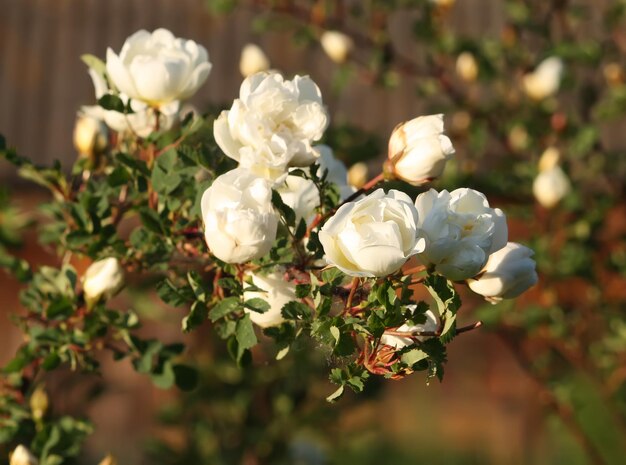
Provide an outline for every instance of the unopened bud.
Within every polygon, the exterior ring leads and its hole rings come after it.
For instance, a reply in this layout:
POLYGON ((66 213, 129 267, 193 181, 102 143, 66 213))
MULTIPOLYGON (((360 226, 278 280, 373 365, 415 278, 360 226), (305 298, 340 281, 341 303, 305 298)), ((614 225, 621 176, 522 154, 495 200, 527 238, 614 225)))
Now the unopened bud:
POLYGON ((10 459, 9 465, 38 465, 38 461, 36 457, 31 453, 29 449, 22 445, 18 445, 11 454, 10 459))
POLYGON ((528 134, 525 128, 518 125, 513 127, 509 133, 508 138, 509 143, 513 149, 517 151, 521 151, 525 149, 528 145, 528 134))
POLYGON ((75 124, 73 136, 74 146, 81 155, 88 157, 101 153, 106 149, 108 140, 108 130, 106 126, 102 121, 90 116, 79 116, 75 124))
POLYGON ((345 62, 354 45, 353 41, 350 37, 343 33, 338 31, 325 31, 320 38, 320 43, 324 51, 334 62, 339 63, 345 62))
POLYGON ((108 454, 99 464, 100 465, 117 465, 118 462, 117 461, 113 456, 112 454, 108 454))
POLYGON ((603 68, 603 74, 605 79, 609 85, 614 86, 620 85, 624 80, 624 74, 621 65, 617 63, 613 62, 606 64, 603 68))
POLYGON ((560 154, 558 149, 554 147, 548 147, 543 153, 540 158, 539 163, 539 171, 546 171, 553 168, 558 165, 560 154))
POLYGON ((455 112, 452 116, 451 128, 453 132, 457 133, 462 134, 467 132, 471 124, 472 118, 469 112, 463 110, 455 112))
POLYGON ((533 193, 537 201, 545 208, 552 208, 558 204, 562 199, 569 192, 571 188, 569 180, 559 165, 556 165, 548 169, 541 171, 535 179, 533 186, 533 193))
POLYGON ((49 403, 49 399, 44 387, 40 384, 35 390, 31 396, 30 401, 30 407, 34 420, 38 422, 43 418, 45 414, 48 409, 49 403))
POLYGON ((444 129, 443 114, 439 114, 415 118, 399 125, 394 129, 389 140, 388 155, 388 161, 396 177, 414 185, 419 185, 439 177, 442 173, 447 161, 451 158, 455 151, 449 138, 443 134, 444 129))
POLYGON ((533 72, 526 74, 523 78, 523 86, 524 90, 529 97, 537 101, 542 100, 554 94, 558 91, 560 85, 561 77, 563 70, 563 63, 561 59, 557 57, 550 57, 541 62, 533 72))
POLYGON ((453 6, 455 2, 455 0, 430 0, 430 2, 441 8, 449 8, 453 6))
POLYGON ((457 57, 456 66, 456 71, 460 78, 467 82, 471 82, 475 81, 478 75, 479 71, 478 64, 473 54, 469 52, 463 52, 457 57))
POLYGON ((124 284, 124 272, 117 258, 109 257, 98 261, 89 266, 85 273, 83 287, 85 297, 88 307, 92 307, 100 298, 106 299, 110 298, 119 292, 124 284))
POLYGON ((270 62, 266 55, 258 45, 250 43, 244 46, 242 50, 239 65, 240 72, 245 77, 270 69, 270 62))
POLYGON ((361 162, 357 162, 348 169, 347 178, 348 184, 356 189, 359 189, 365 185, 368 179, 368 167, 365 163, 361 162))

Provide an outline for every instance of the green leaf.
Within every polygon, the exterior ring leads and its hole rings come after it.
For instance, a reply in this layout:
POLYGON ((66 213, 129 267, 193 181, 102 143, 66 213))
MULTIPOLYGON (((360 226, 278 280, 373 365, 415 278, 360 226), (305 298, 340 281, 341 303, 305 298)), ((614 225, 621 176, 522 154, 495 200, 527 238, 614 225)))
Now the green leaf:
POLYGON ((152 170, 151 181, 154 189, 158 194, 168 195, 178 188, 182 181, 182 177, 174 169, 177 162, 177 155, 175 150, 169 150, 159 156, 154 165, 152 170))
POLYGON ((428 358, 428 354, 420 349, 413 349, 401 355, 401 361, 408 366, 412 366, 417 363, 427 358, 428 358))
POLYGON ((425 282, 425 286, 433 298, 438 308, 438 313, 443 324, 443 328, 441 332, 442 341, 449 342, 454 337, 456 324, 456 314, 461 304, 461 300, 452 283, 448 281, 445 277, 433 274, 428 276, 425 282))
POLYGON ((228 297, 218 302, 209 312, 209 319, 213 322, 223 318, 228 315, 234 312, 242 309, 241 300, 237 297, 228 297))
POLYGON ((139 210, 139 214, 142 222, 146 229, 159 234, 163 234, 164 229, 160 218, 156 212, 150 208, 144 207, 139 210))
POLYGON ((342 271, 335 267, 333 267, 323 271, 321 277, 323 282, 331 285, 332 286, 336 286, 340 285, 345 277, 345 275, 342 271))
POLYGON ((66 297, 62 297, 61 299, 55 300, 52 302, 46 310, 46 316, 50 319, 61 320, 66 319, 74 313, 74 309, 73 302, 70 298, 66 297))
POLYGON ((156 287, 158 296, 167 304, 175 307, 179 307, 188 303, 194 300, 194 295, 191 289, 185 286, 181 287, 177 286, 167 278, 166 279, 158 283, 156 287))
POLYGON ((191 391, 197 386, 198 382, 198 372, 195 368, 185 365, 181 364, 173 365, 173 370, 175 378, 175 382, 178 388, 184 391, 191 391))
POLYGON ((295 293, 297 298, 302 298, 307 297, 311 294, 312 286, 309 284, 297 284, 296 286, 295 293))
POLYGON ((244 306, 249 309, 258 313, 263 313, 267 312, 270 308, 270 304, 264 300, 260 298, 253 298, 245 301, 244 306))
POLYGON ((235 335, 237 342, 237 360, 240 361, 245 351, 256 345, 257 341, 252 322, 249 315, 245 313, 244 317, 237 321, 235 335))
POLYGON ((125 112, 125 106, 122 100, 116 95, 110 94, 106 94, 98 99, 98 104, 104 109, 118 112, 123 113, 125 112))
POLYGON ((46 356, 42 363, 42 368, 43 366, 44 370, 49 371, 53 370, 58 367, 61 362, 61 357, 56 352, 52 352, 46 356))
POLYGON ((205 284, 204 279, 195 271, 190 271, 187 275, 187 280, 197 299, 202 302, 206 302, 208 297, 211 293, 211 288, 205 284))
POLYGON ((194 329, 202 324, 206 320, 208 315, 208 311, 206 305, 202 302, 196 301, 191 307, 189 314, 183 318, 182 323, 182 328, 184 332, 188 332, 194 329))
POLYGON ((276 190, 272 190, 272 203, 278 211, 284 220, 287 225, 292 227, 295 226, 296 215, 293 209, 284 203, 280 195, 276 190))
POLYGON ((153 382, 158 388, 165 389, 169 389, 174 385, 175 381, 175 373, 171 361, 170 360, 164 362, 160 368, 151 374, 151 378, 153 382))
POLYGON ((291 301, 282 306, 281 313, 284 318, 290 320, 309 320, 311 317, 311 308, 305 304, 295 301, 291 301))

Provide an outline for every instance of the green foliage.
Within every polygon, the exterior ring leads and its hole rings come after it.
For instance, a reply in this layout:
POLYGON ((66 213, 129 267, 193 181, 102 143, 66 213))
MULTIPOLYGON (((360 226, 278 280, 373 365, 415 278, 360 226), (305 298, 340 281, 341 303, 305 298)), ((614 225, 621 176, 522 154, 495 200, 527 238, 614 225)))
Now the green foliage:
MULTIPOLYGON (((18 257, 20 243, 31 221, 12 205, 6 193, 0 190, 0 266, 24 285, 20 298, 23 309, 12 316, 26 338, 4 369, 0 394, 0 444, 27 443, 43 465, 62 464, 76 456, 92 426, 54 411, 37 421, 27 403, 33 394, 30 383, 60 368, 97 374, 103 353, 127 360, 159 388, 191 391, 176 411, 163 414, 167 423, 187 425, 188 447, 182 451, 155 441, 151 446, 158 463, 242 463, 251 459, 281 464, 287 455, 285 441, 296 421, 315 423, 308 400, 330 389, 316 384, 326 371, 337 389, 326 398, 330 402, 350 403, 349 391, 367 394, 375 378, 397 379, 422 370, 427 380, 443 378, 447 344, 466 329, 456 325, 461 303, 454 283, 427 270, 417 275, 352 280, 336 268, 321 269, 318 260, 324 255, 317 232, 273 191, 272 202, 282 221, 271 253, 249 265, 228 265, 213 258, 204 243, 199 199, 215 177, 234 166, 213 141, 212 124, 217 111, 203 117, 187 116, 178 127, 142 138, 119 133, 115 145, 92 159, 79 159, 69 172, 56 163, 43 168, 20 156, 0 137, 1 156, 16 167, 21 177, 48 190, 52 200, 40 206, 39 240, 58 254, 58 265, 33 267, 18 257), (215 359, 199 370, 183 345, 140 336, 144 315, 106 300, 88 309, 83 288, 83 272, 74 260, 95 260, 115 256, 129 275, 129 285, 154 290, 166 306, 182 309, 180 327, 184 333, 199 333, 211 344, 215 359), (247 272, 263 273, 279 270, 294 288, 295 298, 278 309, 285 322, 261 330, 255 327, 254 318, 277 310, 263 298, 246 296, 246 292, 265 292, 248 281, 247 272), (384 344, 383 336, 397 333, 409 342, 401 348, 384 344), (429 310, 436 314, 440 325, 435 332, 422 331, 429 310), (413 293, 421 278, 430 299, 417 302, 413 293)), ((607 142, 602 124, 621 119, 626 111, 626 90, 620 58, 623 46, 607 36, 620 37, 626 10, 621 2, 599 8, 607 38, 587 37, 585 6, 556 1, 540 5, 514 0, 504 1, 501 37, 468 37, 444 26, 450 8, 421 0, 378 1, 365 6, 356 2, 348 8, 302 2, 268 2, 254 21, 255 32, 287 31, 297 43, 313 47, 323 29, 345 29, 355 40, 354 60, 337 69, 333 85, 340 90, 361 77, 384 90, 408 84, 422 97, 424 113, 448 111, 460 162, 437 188, 468 184, 496 195, 527 228, 515 233, 533 246, 542 280, 533 301, 517 306, 507 302, 477 309, 476 316, 516 351, 524 368, 553 392, 556 413, 570 410, 577 437, 585 437, 606 463, 618 463, 623 454, 621 422, 626 414, 620 377, 624 358, 623 297, 618 291, 626 272, 616 197, 624 191, 624 157, 607 142), (528 207, 539 156, 550 145, 562 151, 561 164, 576 187, 554 211, 528 207), (547 56, 560 56, 566 65, 560 93, 537 102, 527 96, 519 82, 547 56), (390 37, 391 18, 400 10, 405 13, 418 55, 409 57, 390 37), (477 64, 477 78, 463 81, 454 68, 461 52, 470 52, 477 64), (592 75, 602 67, 605 77, 592 75), (535 352, 528 355, 524 341, 535 352)), ((346 164, 371 159, 386 151, 380 136, 342 122, 329 128, 323 139, 346 164)), ((320 195, 319 218, 324 220, 341 203, 339 190, 314 166, 289 173, 313 181, 320 195)), ((112 91, 97 102, 104 109, 131 114, 131 106, 112 91)), ((246 1, 218 0, 205 2, 212 13, 229 13, 246 1)), ((106 79, 105 64, 87 54, 82 60, 106 79)), ((415 196, 423 188, 389 183, 415 196)))

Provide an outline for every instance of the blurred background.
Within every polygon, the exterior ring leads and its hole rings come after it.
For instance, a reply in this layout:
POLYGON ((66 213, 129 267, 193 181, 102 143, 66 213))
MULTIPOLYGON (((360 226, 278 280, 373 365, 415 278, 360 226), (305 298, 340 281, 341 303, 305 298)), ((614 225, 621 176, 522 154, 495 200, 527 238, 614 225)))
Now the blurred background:
MULTIPOLYGON (((95 463, 109 451, 122 463, 348 463, 511 464, 626 464, 626 137, 626 2, 619 0, 316 0, 0 0, 0 132, 19 153, 45 165, 57 160, 69 167, 76 157, 71 138, 78 108, 95 103, 93 87, 80 56, 87 53, 104 58, 108 46, 117 51, 135 30, 163 27, 206 46, 213 66, 210 78, 191 102, 202 113, 229 107, 241 84, 241 51, 247 43, 259 45, 271 67, 287 75, 309 74, 320 87, 332 121, 325 140, 348 166, 365 161, 373 178, 386 155, 386 141, 394 126, 421 114, 442 113, 458 155, 435 188, 467 186, 483 191, 509 217, 510 239, 534 248, 541 282, 519 300, 490 305, 465 292, 462 322, 484 321, 484 328, 459 337, 450 347, 445 380, 427 385, 420 373, 400 381, 374 382, 367 392, 328 406, 323 399, 333 390, 322 374, 328 361, 308 347, 277 363, 258 351, 254 368, 242 371, 232 366, 207 326, 184 338, 195 350, 204 374, 201 387, 189 395, 160 391, 125 364, 104 360, 104 377, 95 380, 66 373, 53 377, 47 386, 60 411, 89 415, 99 432, 90 439, 81 463, 95 463), (342 33, 334 42, 323 35, 329 31, 342 33)), ((47 195, 22 181, 3 163, 0 172, 4 193, 1 200, 0 235, 25 258, 34 263, 55 263, 55 257, 37 245, 34 231, 12 238, 10 224, 37 214, 36 207, 47 195)), ((180 340, 180 311, 164 308, 157 297, 140 288, 119 298, 119 305, 131 307, 154 321, 144 331, 165 341, 180 340)), ((0 292, 0 365, 7 362, 23 339, 7 317, 19 309, 18 283, 4 277, 0 292)))

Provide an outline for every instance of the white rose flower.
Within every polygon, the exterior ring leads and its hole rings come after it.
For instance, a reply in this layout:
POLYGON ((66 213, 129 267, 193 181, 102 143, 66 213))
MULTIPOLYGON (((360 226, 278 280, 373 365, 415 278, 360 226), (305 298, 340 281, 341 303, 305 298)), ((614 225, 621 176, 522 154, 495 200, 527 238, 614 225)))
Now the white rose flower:
POLYGON ((253 285, 264 290, 262 291, 244 292, 244 300, 248 300, 254 298, 260 298, 269 303, 270 309, 263 313, 259 313, 248 309, 244 309, 250 316, 252 322, 263 328, 278 325, 285 321, 281 312, 282 307, 289 302, 297 300, 295 290, 295 284, 286 280, 284 274, 284 269, 280 269, 265 275, 254 273, 248 273, 252 280, 253 285))
POLYGON ((545 208, 553 208, 568 194, 571 189, 570 181, 562 169, 558 165, 540 172, 533 182, 533 193, 538 202, 545 208))
POLYGON ((118 56, 110 47, 107 51, 106 64, 107 74, 117 89, 132 99, 139 100, 151 106, 159 107, 177 100, 182 100, 192 96, 204 82, 208 76, 212 66, 205 48, 193 41, 177 38, 167 29, 158 29, 151 33, 142 29, 127 38, 118 56))
POLYGON ((242 50, 239 65, 239 69, 244 78, 263 71, 267 71, 270 66, 269 60, 263 51, 258 45, 250 43, 244 46, 242 50))
POLYGON ((475 81, 478 76, 479 70, 478 64, 474 56, 471 52, 463 52, 457 57, 456 64, 456 72, 458 76, 462 79, 467 82, 471 82, 475 81))
POLYGON ((390 165, 395 176, 413 185, 418 185, 439 177, 442 173, 447 161, 451 158, 455 151, 449 138, 443 134, 444 126, 442 114, 419 117, 399 125, 394 129, 389 140, 388 155, 390 165))
POLYGON ((488 201, 482 193, 471 189, 461 188, 450 193, 445 190, 438 193, 433 189, 419 195, 415 203, 419 215, 418 236, 425 239, 425 250, 417 256, 423 264, 435 267, 437 272, 454 281, 459 281, 475 276, 482 269, 490 255, 505 246, 507 242, 508 232, 505 214, 498 208, 490 208, 488 201))
POLYGON ((535 261, 531 257, 535 254, 532 250, 518 243, 509 242, 505 247, 491 255, 483 271, 475 278, 469 279, 467 283, 471 289, 493 303, 506 299, 515 298, 533 286, 538 280, 535 261))
POLYGON ((571 188, 570 182, 567 176, 559 166, 560 152, 554 147, 548 147, 542 155, 539 161, 539 174, 535 179, 533 185, 533 193, 537 201, 545 208, 553 208, 570 192, 571 188))
POLYGON ((29 449, 22 445, 18 445, 13 451, 11 455, 9 465, 38 465, 38 459, 33 455, 29 449))
POLYGON ((348 185, 355 189, 359 189, 365 185, 368 180, 368 176, 369 170, 367 165, 363 162, 357 162, 349 168, 347 175, 347 179, 348 185))
POLYGON ((217 143, 227 156, 239 162, 241 166, 269 179, 276 179, 283 175, 289 166, 308 166, 318 158, 319 154, 311 143, 321 138, 328 123, 328 115, 323 105, 319 88, 308 76, 296 76, 292 81, 286 80, 278 73, 259 73, 245 79, 240 88, 240 98, 235 100, 230 110, 222 112, 214 124, 214 135, 217 143))
MULTIPOLYGON (((156 126, 156 114, 155 109, 140 101, 136 100, 131 100, 131 108, 134 112, 126 114, 111 110, 106 110, 98 105, 92 106, 82 106, 80 114, 85 116, 94 118, 103 121, 110 128, 115 131, 122 133, 130 132, 140 137, 145 138, 153 132, 156 126)), ((180 101, 174 101, 159 107, 159 126, 160 130, 169 130, 174 124, 178 122, 179 117, 180 101)), ((99 99, 106 94, 110 92, 103 77, 94 70, 90 68, 89 73, 94 86, 96 99, 99 99)), ((127 106, 129 98, 125 93, 117 94, 125 105, 127 106)))
MULTIPOLYGON (((427 319, 424 323, 415 325, 403 324, 394 331, 403 332, 436 332, 439 328, 439 322, 437 317, 431 310, 427 310, 424 314, 427 319)), ((381 343, 399 349, 415 344, 415 341, 423 341, 432 336, 415 336, 411 338, 410 337, 387 334, 383 334, 381 338, 381 343)), ((407 308, 413 313, 417 307, 417 305, 408 305, 407 308)))
POLYGON ((559 89, 563 68, 563 63, 561 59, 557 57, 549 57, 540 63, 534 71, 523 76, 523 88, 528 96, 537 101, 542 100, 556 93, 559 89))
POLYGON ((349 202, 340 207, 319 232, 319 239, 324 249, 327 261, 348 275, 362 277, 380 277, 395 273, 413 255, 424 250, 424 239, 417 239, 417 212, 410 199, 405 193, 392 189, 386 195, 381 188, 371 194, 356 202, 349 202))
POLYGON ((110 257, 93 262, 86 270, 83 280, 83 288, 86 302, 90 307, 101 299, 108 299, 112 297, 120 291, 124 285, 124 272, 117 258, 110 257))
POLYGON ((331 59, 333 61, 337 63, 344 63, 354 46, 353 40, 347 35, 339 31, 325 31, 320 38, 320 43, 324 51, 331 59))
POLYGON ((271 183, 243 168, 237 168, 218 177, 204 193, 201 200, 202 217, 204 222, 206 241, 212 253, 221 260, 228 263, 242 263, 262 257, 269 252, 276 238, 278 219, 271 202, 271 183))
POLYGON ((101 153, 106 149, 108 141, 108 132, 107 128, 99 118, 95 118, 88 116, 79 116, 74 127, 73 138, 74 146, 81 155, 87 156, 91 156, 95 154, 101 153))

